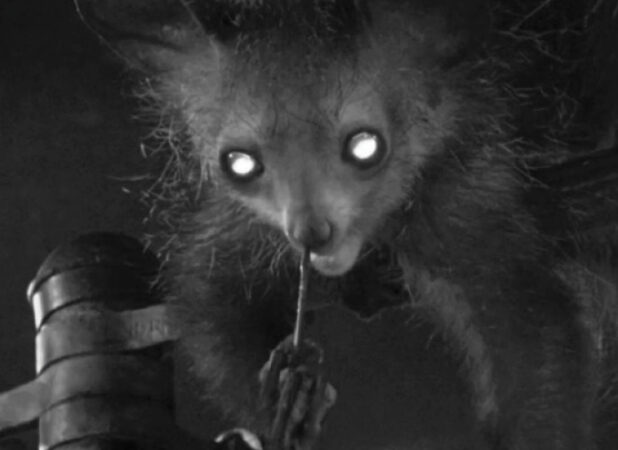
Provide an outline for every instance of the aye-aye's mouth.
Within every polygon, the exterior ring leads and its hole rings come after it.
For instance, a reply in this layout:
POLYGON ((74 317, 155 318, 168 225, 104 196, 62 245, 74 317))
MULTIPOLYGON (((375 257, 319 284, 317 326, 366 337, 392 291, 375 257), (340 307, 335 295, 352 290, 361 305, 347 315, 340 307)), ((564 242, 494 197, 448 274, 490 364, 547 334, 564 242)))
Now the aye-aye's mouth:
POLYGON ((310 254, 310 261, 314 269, 326 276, 334 277, 343 275, 351 269, 356 263, 362 244, 362 239, 355 237, 349 237, 329 252, 324 254, 312 252, 310 254))

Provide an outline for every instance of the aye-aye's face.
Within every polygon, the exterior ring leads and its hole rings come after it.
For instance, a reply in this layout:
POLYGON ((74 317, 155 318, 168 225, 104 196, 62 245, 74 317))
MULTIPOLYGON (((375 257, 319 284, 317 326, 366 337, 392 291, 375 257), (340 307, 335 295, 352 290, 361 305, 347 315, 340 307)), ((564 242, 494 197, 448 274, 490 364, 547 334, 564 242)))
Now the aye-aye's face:
POLYGON ((309 249, 312 265, 324 275, 342 275, 353 267, 365 244, 376 240, 390 214, 413 200, 412 189, 428 154, 436 152, 445 136, 451 133, 458 101, 441 87, 447 85, 434 75, 440 48, 441 23, 424 16, 415 17, 415 23, 395 11, 376 15, 371 31, 358 35, 352 58, 331 57, 325 47, 319 50, 325 54, 316 58, 297 54, 301 48, 310 53, 316 49, 309 45, 287 52, 282 50, 270 61, 271 48, 265 44, 260 47, 268 63, 253 65, 253 47, 238 56, 235 47, 209 42, 180 57, 173 66, 172 94, 185 115, 198 152, 218 188, 253 212, 258 219, 279 229, 295 250, 309 249))
POLYGON ((290 93, 246 94, 240 89, 227 107, 228 112, 211 154, 206 155, 215 170, 220 187, 255 213, 257 217, 281 230, 296 250, 309 249, 312 266, 323 274, 330 276, 342 275, 353 267, 364 244, 379 232, 386 216, 406 202, 412 181, 427 151, 426 145, 410 123, 403 129, 396 119, 396 108, 385 94, 367 84, 357 82, 344 86, 338 84, 337 89, 301 90, 290 93))

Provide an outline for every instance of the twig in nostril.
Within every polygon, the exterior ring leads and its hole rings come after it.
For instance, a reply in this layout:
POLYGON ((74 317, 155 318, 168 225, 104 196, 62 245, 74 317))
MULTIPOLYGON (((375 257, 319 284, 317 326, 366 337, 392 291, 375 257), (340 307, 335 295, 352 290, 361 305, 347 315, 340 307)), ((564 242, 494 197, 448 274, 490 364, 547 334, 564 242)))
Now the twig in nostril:
POLYGON ((297 302, 297 313, 293 337, 293 345, 297 350, 302 342, 303 326, 303 320, 307 294, 309 275, 309 256, 310 252, 308 248, 304 247, 299 268, 300 271, 300 275, 298 297, 297 302))

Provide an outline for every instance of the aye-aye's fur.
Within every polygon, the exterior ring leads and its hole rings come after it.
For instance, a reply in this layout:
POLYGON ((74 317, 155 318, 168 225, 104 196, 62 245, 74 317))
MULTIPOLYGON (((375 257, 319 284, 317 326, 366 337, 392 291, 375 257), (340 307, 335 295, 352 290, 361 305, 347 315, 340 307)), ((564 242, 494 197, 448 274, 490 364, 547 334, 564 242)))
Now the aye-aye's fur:
POLYGON ((617 0, 576 0, 568 2, 533 0, 283 1, 165 1, 143 6, 140 15, 100 13, 118 22, 120 50, 149 74, 144 92, 168 125, 182 180, 171 188, 175 227, 167 267, 170 300, 186 333, 184 344, 208 398, 243 426, 259 431, 262 424, 256 421, 258 373, 272 350, 292 329, 300 247, 312 246, 311 301, 342 304, 367 317, 385 308, 400 308, 402 323, 420 311, 448 340, 465 367, 474 410, 487 449, 584 450, 606 441, 599 418, 612 419, 598 404, 608 343, 598 324, 612 322, 614 291, 604 296, 604 317, 589 287, 576 294, 585 272, 556 236, 568 236, 571 216, 564 202, 535 202, 543 188, 530 177, 531 169, 610 142, 618 100, 618 4, 617 0), (366 130, 379 135, 386 155, 373 168, 358 167, 344 157, 350 135, 366 130), (248 152, 262 168, 254 177, 237 181, 224 166, 229 151, 248 152), (547 226, 542 218, 564 214, 563 227, 547 226))

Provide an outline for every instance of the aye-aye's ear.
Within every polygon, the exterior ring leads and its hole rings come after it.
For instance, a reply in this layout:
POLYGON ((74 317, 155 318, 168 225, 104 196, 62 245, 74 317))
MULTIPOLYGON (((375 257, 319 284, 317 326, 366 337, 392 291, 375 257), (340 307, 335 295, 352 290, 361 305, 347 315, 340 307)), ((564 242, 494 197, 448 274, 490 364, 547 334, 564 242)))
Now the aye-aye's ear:
POLYGON ((235 18, 246 2, 230 0, 209 0, 197 2, 189 0, 74 0, 78 12, 87 26, 91 28, 101 39, 132 66, 148 72, 166 70, 175 59, 172 55, 184 52, 194 46, 211 40, 222 43, 232 39, 239 31, 235 18))

